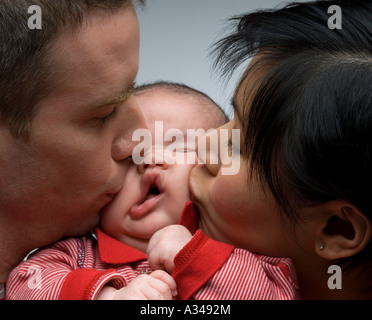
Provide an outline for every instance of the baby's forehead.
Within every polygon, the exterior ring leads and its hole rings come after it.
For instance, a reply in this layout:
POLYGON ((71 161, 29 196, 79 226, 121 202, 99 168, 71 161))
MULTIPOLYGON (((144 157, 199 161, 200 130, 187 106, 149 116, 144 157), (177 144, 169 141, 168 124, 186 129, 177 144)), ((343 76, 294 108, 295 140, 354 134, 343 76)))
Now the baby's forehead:
POLYGON ((156 105, 161 108, 165 106, 166 107, 181 108, 187 107, 187 106, 191 108, 195 106, 198 106, 202 104, 202 102, 199 97, 195 94, 164 88, 152 88, 144 91, 136 95, 136 99, 144 100, 148 102, 156 102, 156 105))
POLYGON ((149 87, 140 87, 139 91, 135 91, 135 96, 147 123, 149 128, 152 127, 155 121, 163 121, 165 126, 172 127, 195 129, 202 129, 206 130, 217 128, 227 123, 229 120, 222 109, 207 95, 199 91, 189 87, 169 84, 156 84, 149 87))
POLYGON ((144 115, 145 119, 152 121, 163 121, 169 124, 176 123, 182 123, 194 127, 196 123, 199 123, 204 120, 208 122, 213 111, 214 106, 210 106, 204 101, 202 101, 194 95, 190 94, 176 92, 165 89, 152 89, 147 92, 141 94, 137 96, 137 101, 144 115))

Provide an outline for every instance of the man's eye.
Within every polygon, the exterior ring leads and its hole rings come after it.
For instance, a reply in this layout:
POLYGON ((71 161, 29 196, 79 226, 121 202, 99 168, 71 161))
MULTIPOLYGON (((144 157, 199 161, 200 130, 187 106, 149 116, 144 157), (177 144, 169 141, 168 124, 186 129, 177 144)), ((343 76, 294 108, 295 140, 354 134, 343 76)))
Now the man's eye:
POLYGON ((97 120, 98 120, 102 123, 104 124, 105 123, 111 120, 115 119, 118 114, 118 108, 116 105, 110 114, 109 112, 109 114, 102 117, 98 117, 97 120))

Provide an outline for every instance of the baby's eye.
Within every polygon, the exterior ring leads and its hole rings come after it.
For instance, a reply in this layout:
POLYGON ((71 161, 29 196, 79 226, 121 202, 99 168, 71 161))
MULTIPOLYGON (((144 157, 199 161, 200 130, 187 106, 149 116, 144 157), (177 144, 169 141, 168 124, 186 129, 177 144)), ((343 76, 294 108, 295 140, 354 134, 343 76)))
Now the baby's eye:
POLYGON ((194 149, 184 149, 182 150, 181 151, 181 152, 186 153, 196 152, 195 151, 194 149))
POLYGON ((176 147, 178 148, 175 148, 171 151, 174 153, 187 153, 196 152, 194 148, 176 147))

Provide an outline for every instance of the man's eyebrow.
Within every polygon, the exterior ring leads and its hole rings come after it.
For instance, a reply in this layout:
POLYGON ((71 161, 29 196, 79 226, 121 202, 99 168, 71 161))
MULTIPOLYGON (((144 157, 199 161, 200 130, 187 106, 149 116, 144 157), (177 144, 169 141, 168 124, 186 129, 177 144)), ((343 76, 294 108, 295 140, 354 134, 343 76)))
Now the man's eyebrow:
POLYGON ((133 93, 135 87, 135 83, 133 82, 129 88, 125 90, 117 96, 102 105, 103 106, 118 104, 119 104, 126 101, 133 93))

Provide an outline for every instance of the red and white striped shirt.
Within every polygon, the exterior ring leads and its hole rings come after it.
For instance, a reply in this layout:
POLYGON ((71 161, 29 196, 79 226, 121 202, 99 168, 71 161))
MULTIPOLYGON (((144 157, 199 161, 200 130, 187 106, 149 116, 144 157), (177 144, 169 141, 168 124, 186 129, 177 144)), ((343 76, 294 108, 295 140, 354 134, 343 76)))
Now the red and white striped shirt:
MULTIPOLYGON (((43 250, 39 250, 13 270, 6 283, 6 298, 15 300, 22 299, 59 299, 90 300, 95 299, 102 287, 108 284, 118 289, 122 288, 144 271, 149 274, 152 270, 144 253, 114 239, 97 229, 97 240, 91 235, 79 238, 71 238, 57 243, 43 250)), ((198 217, 192 202, 186 205, 182 215, 181 222, 195 234, 191 241, 179 252, 175 259, 175 269, 172 275, 177 282, 179 299, 195 299, 199 300, 220 299, 295 299, 297 286, 295 273, 291 260, 286 258, 273 258, 254 254, 242 249, 237 249, 230 245, 213 240, 205 236, 201 230, 196 230, 198 217)))
POLYGON ((194 236, 190 242, 179 252, 175 259, 175 268, 172 275, 177 283, 180 300, 181 299, 211 300, 209 299, 224 300, 291 300, 299 298, 298 289, 295 270, 291 259, 265 256, 252 253, 246 250, 235 248, 230 245, 210 239, 198 228, 199 217, 193 202, 186 203, 181 219, 181 224, 187 227, 194 236))
POLYGON ((119 289, 125 286, 141 273, 151 273, 152 271, 144 253, 114 239, 97 229, 96 232, 97 240, 91 235, 78 238, 71 238, 57 243, 45 249, 36 252, 27 260, 23 262, 12 271, 6 283, 6 299, 13 300, 91 300, 95 299, 99 291, 107 284, 119 289))

